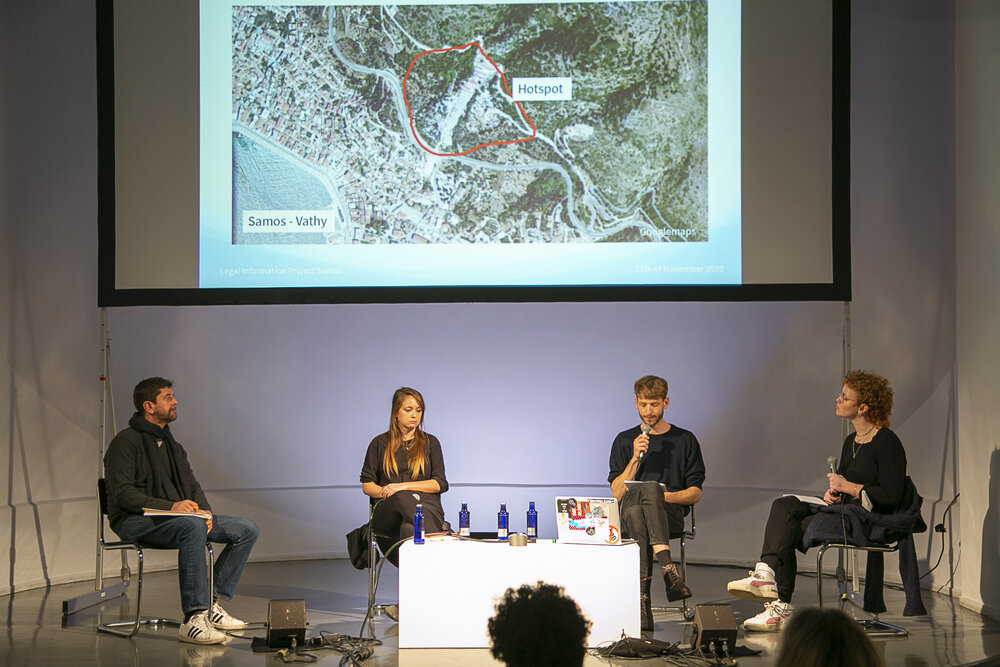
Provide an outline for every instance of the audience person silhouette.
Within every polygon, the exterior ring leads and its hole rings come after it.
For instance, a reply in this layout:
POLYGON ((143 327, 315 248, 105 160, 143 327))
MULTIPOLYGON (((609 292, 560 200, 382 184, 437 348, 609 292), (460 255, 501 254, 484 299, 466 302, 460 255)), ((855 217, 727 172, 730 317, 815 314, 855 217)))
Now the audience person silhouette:
POLYGON ((536 586, 522 585, 518 590, 509 587, 496 606, 496 613, 488 622, 492 656, 510 667, 580 667, 584 659, 591 622, 585 618, 574 600, 565 594, 562 588, 539 581, 536 586))
POLYGON ((788 622, 783 633, 775 667, 884 667, 884 662, 877 652, 874 645, 857 623, 837 608, 806 608, 796 612, 788 622))

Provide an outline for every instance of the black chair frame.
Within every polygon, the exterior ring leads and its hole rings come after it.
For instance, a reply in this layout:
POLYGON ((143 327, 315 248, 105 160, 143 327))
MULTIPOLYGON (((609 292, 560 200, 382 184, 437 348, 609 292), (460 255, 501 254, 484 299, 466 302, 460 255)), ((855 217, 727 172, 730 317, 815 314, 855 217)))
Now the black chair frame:
MULTIPOLYGON (((680 567, 681 577, 687 582, 687 570, 686 545, 688 541, 695 539, 696 535, 696 518, 695 506, 691 504, 690 511, 685 520, 690 519, 690 527, 685 529, 679 533, 671 533, 670 540, 679 539, 680 567)), ((683 599, 680 605, 673 606, 655 607, 652 608, 653 613, 663 613, 675 611, 680 611, 686 620, 691 620, 694 616, 694 609, 690 608, 688 604, 688 599, 683 599)))
POLYGON ((823 571, 822 562, 824 554, 830 549, 838 549, 837 580, 841 610, 847 603, 873 617, 869 619, 857 619, 858 624, 868 634, 874 636, 887 636, 904 637, 908 635, 907 629, 880 620, 878 615, 864 610, 863 599, 859 602, 860 580, 858 561, 858 552, 871 552, 890 553, 898 551, 899 547, 898 543, 875 546, 861 546, 839 542, 826 542, 819 547, 817 553, 817 590, 818 606, 823 608, 823 571), (851 556, 850 575, 848 575, 846 565, 848 552, 851 556))
MULTIPOLYGON (((97 487, 100 510, 99 544, 102 551, 119 551, 122 555, 122 567, 120 575, 125 588, 124 595, 132 580, 127 553, 133 550, 137 556, 135 607, 133 620, 102 623, 97 626, 98 631, 129 638, 135 636, 141 626, 171 626, 178 627, 183 623, 175 619, 141 616, 141 606, 144 548, 152 549, 156 547, 144 547, 135 541, 110 541, 105 538, 105 519, 107 515, 107 487, 105 478, 99 478, 97 487)), ((214 554, 211 542, 205 542, 208 562, 208 575, 209 591, 214 591, 214 554)))
MULTIPOLYGON (((368 543, 368 606, 366 616, 361 625, 361 633, 368 624, 369 634, 373 632, 371 624, 377 614, 386 613, 391 604, 376 604, 377 589, 380 578, 381 570, 388 558, 383 558, 382 563, 378 563, 379 554, 378 537, 390 537, 376 532, 373 524, 375 507, 383 501, 381 499, 369 504, 369 520, 367 525, 368 543)), ((406 542, 413 539, 411 535, 398 540, 382 556, 387 556, 406 542)), ((443 528, 444 532, 451 532, 451 526, 448 521, 444 521, 443 528)))
MULTIPOLYGON (((387 537, 376 533, 373 523, 375 507, 382 501, 380 500, 374 503, 369 503, 368 538, 369 542, 368 563, 368 599, 367 620, 373 620, 378 613, 383 613, 392 605, 376 604, 375 600, 377 591, 380 569, 376 567, 379 556, 378 537, 387 537)), ((397 542, 392 548, 397 548, 401 542, 397 542)))

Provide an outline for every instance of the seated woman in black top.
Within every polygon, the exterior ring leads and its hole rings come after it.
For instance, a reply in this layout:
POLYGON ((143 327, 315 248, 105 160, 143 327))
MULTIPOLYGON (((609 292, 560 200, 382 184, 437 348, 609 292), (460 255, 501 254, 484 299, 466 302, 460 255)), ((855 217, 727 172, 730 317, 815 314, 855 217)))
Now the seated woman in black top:
MULTIPOLYGON (((836 398, 836 416, 852 420, 855 431, 844 440, 838 473, 828 473, 829 487, 822 498, 827 505, 842 503, 860 504, 870 511, 890 513, 897 509, 903 499, 904 482, 906 477, 906 455, 899 438, 888 428, 894 393, 886 379, 876 374, 864 371, 850 371, 843 379, 842 394, 836 398)), ((773 502, 765 530, 760 560, 748 577, 728 583, 728 592, 734 596, 765 601, 765 611, 743 622, 745 630, 776 631, 792 617, 791 597, 794 589, 796 570, 796 549, 805 553, 803 537, 809 524, 816 516, 816 508, 793 497, 782 497, 773 502)))
MULTIPOLYGON (((373 528, 379 536, 379 546, 384 554, 397 540, 413 536, 413 519, 417 503, 422 504, 425 521, 425 532, 437 532, 443 530, 444 516, 440 495, 448 489, 441 447, 436 437, 423 431, 424 398, 417 390, 403 386, 393 394, 389 430, 375 437, 369 444, 360 476, 363 491, 375 506, 373 517, 373 528)), ((398 567, 398 556, 395 550, 386 557, 398 567)))

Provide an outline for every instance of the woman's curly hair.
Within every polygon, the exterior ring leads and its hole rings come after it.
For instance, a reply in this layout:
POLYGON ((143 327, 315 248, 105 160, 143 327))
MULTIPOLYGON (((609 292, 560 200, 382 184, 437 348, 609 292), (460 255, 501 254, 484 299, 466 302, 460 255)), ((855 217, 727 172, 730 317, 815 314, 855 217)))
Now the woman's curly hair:
POLYGON ((536 586, 522 585, 519 589, 508 588, 496 606, 496 613, 488 622, 488 631, 491 641, 491 654, 509 667, 577 667, 583 663, 591 622, 584 617, 575 601, 564 593, 564 588, 539 581, 536 586))
POLYGON ((843 377, 842 384, 859 393, 858 404, 866 404, 869 408, 866 415, 867 420, 880 428, 888 428, 890 424, 889 418, 893 405, 893 390, 885 378, 873 372, 861 370, 852 370, 843 377))

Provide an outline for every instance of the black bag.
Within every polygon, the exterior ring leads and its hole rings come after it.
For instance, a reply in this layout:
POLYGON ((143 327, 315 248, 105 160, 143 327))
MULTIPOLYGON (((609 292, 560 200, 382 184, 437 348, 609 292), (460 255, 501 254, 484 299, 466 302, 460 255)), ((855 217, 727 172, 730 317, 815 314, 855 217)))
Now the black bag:
MULTIPOLYGON (((346 536, 348 552, 350 560, 355 569, 362 570, 368 568, 371 546, 368 538, 369 534, 369 526, 366 522, 366 524, 349 532, 346 536)), ((377 564, 380 556, 376 549, 374 562, 377 564)))
POLYGON ((611 644, 594 650, 603 657, 647 658, 680 653, 677 648, 679 643, 671 643, 653 639, 630 637, 623 634, 622 638, 611 644))

